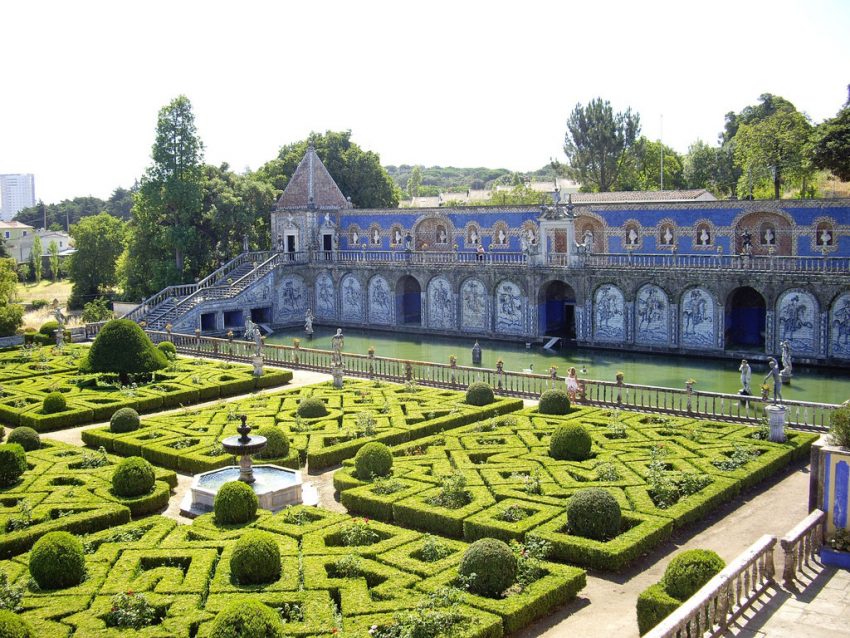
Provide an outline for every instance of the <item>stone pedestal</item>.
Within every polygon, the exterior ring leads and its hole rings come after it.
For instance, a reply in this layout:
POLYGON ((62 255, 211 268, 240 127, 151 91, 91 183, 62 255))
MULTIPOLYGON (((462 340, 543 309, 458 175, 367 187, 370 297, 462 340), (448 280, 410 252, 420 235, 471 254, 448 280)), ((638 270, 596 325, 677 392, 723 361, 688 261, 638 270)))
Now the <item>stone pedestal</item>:
POLYGON ((472 365, 481 365, 482 361, 482 350, 477 340, 473 347, 471 352, 472 356, 472 365))
POLYGON ((792 379, 793 375, 792 371, 788 369, 783 369, 780 373, 781 382, 784 384, 790 384, 792 379))
POLYGON ((769 441, 774 442, 783 442, 786 440, 785 429, 785 421, 787 409, 783 405, 773 404, 765 407, 765 411, 768 418, 769 430, 769 441))
POLYGON ((263 376, 263 356, 255 356, 252 358, 253 368, 254 366, 253 373, 254 376, 263 376))
POLYGON ((331 373, 333 378, 333 382, 334 388, 341 389, 343 386, 343 367, 337 364, 332 366, 331 373))

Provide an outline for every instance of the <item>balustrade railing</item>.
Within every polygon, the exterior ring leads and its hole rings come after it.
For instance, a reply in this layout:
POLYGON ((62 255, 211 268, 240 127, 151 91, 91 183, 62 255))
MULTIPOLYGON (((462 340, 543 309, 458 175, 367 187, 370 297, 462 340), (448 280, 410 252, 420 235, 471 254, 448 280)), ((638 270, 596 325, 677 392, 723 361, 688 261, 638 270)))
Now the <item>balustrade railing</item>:
POLYGON ((802 569, 804 565, 808 565, 813 556, 818 552, 824 541, 826 521, 826 514, 820 509, 816 509, 798 524, 784 537, 779 541, 784 553, 783 582, 784 586, 789 589, 794 588, 794 581, 797 575, 802 569))
POLYGON ((314 251, 311 255, 312 260, 318 262, 331 262, 348 264, 361 263, 389 264, 428 265, 456 265, 461 264, 482 265, 515 265, 527 263, 527 257, 523 252, 501 251, 492 251, 479 254, 474 251, 467 250, 461 251, 421 251, 353 249, 351 250, 323 251, 314 251))
MULTIPOLYGON (((584 255, 580 256, 577 262, 580 266, 603 268, 640 268, 728 270, 758 272, 805 272, 850 273, 850 257, 754 255, 746 255, 655 253, 609 253, 584 255)), ((553 259, 563 258, 567 255, 552 255, 549 262, 553 265, 568 265, 567 261, 562 259, 561 263, 552 263, 553 259)))

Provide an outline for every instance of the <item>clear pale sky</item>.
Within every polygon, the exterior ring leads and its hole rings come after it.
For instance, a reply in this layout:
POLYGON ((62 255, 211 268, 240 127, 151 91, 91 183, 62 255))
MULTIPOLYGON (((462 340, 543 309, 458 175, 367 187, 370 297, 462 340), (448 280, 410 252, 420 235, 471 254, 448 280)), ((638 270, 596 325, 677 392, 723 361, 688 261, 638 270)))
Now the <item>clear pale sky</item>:
POLYGON ((382 163, 500 167, 534 171, 553 157, 561 158, 566 119, 575 104, 602 95, 619 111, 629 106, 641 114, 644 135, 656 140, 663 130, 663 141, 683 153, 697 137, 714 144, 726 112, 740 110, 766 91, 786 97, 817 122, 834 115, 845 102, 850 75, 850 2, 846 0, 718 0, 697 2, 539 1, 368 2, 363 0, 298 2, 138 0, 5 2, 0 7, 0 58, 4 77, 0 90, 0 173, 34 172, 37 197, 49 202, 81 195, 107 197, 116 186, 130 186, 148 166, 158 110, 181 92, 191 99, 208 163, 228 162, 235 170, 254 169, 273 158, 281 145, 302 139, 311 131, 352 129, 354 142, 381 155, 382 163))

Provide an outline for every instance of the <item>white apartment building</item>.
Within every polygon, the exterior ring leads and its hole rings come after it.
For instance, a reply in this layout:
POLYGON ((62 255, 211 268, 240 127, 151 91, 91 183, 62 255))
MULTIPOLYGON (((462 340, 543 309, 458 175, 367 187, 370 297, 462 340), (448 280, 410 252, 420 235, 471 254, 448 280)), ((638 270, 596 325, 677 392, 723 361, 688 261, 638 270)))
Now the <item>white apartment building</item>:
POLYGON ((0 220, 9 221, 23 208, 34 206, 36 202, 34 184, 34 174, 0 174, 0 220))

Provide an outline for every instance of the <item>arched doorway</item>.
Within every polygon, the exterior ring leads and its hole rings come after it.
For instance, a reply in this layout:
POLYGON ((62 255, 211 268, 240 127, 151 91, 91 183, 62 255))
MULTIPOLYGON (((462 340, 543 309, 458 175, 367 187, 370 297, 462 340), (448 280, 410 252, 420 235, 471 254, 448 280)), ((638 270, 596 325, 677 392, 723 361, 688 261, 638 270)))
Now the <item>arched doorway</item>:
POLYGON ((396 302, 397 316, 401 324, 406 325, 422 325, 421 300, 421 287, 417 279, 411 276, 407 275, 400 278, 396 286, 396 302))
POLYGON ((725 311, 725 349, 765 350, 766 303, 764 297, 751 287, 746 286, 734 290, 727 299, 725 311))
POLYGON ((538 305, 539 327, 541 336, 558 337, 574 341, 576 337, 575 314, 575 307, 576 299, 574 289, 562 281, 552 281, 540 287, 538 305))

